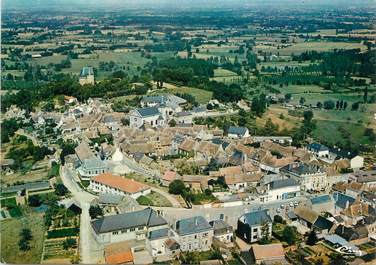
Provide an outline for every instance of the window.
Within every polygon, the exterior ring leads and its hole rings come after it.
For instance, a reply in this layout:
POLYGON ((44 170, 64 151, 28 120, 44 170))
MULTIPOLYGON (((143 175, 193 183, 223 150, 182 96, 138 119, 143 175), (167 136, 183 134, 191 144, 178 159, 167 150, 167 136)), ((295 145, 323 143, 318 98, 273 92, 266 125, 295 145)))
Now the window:
POLYGON ((253 228, 253 232, 256 233, 258 230, 258 228, 253 228))
POLYGON ((131 233, 132 232, 135 231, 135 228, 130 228, 131 233))
POLYGON ((197 235, 195 235, 194 238, 197 239, 197 235))
POLYGON ((118 231, 114 231, 116 232, 112 232, 113 235, 118 235, 118 231))
POLYGON ((257 234, 255 235, 253 235, 253 239, 257 239, 257 234))

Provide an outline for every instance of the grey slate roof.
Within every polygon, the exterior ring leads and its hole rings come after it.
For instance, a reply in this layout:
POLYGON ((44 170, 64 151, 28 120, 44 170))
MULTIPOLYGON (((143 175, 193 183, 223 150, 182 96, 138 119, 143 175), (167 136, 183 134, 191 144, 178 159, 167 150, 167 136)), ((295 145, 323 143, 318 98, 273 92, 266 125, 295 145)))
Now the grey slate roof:
POLYGON ((247 213, 243 215, 245 217, 246 223, 250 225, 250 226, 255 225, 261 225, 266 222, 267 223, 271 223, 272 221, 272 219, 271 218, 267 212, 267 210, 262 210, 258 211, 255 211, 247 213))
POLYGON ((330 202, 331 200, 331 199, 330 195, 321 195, 323 196, 314 197, 316 198, 311 198, 310 200, 313 205, 323 203, 330 202))
POLYGON ((319 216, 313 225, 315 227, 318 229, 323 230, 327 230, 331 229, 332 225, 333 227, 333 222, 332 222, 325 218, 321 216, 319 216))
POLYGON ((151 208, 147 208, 142 210, 138 211, 121 214, 108 216, 103 217, 92 222, 92 226, 96 233, 101 234, 99 233, 104 233, 122 230, 125 229, 143 226, 149 227, 162 226, 168 223, 151 208))
POLYGON ((115 205, 119 204, 122 200, 123 196, 119 195, 112 194, 106 193, 100 193, 99 196, 98 201, 99 199, 99 203, 104 204, 110 204, 115 205))
POLYGON ((167 228, 162 228, 164 229, 160 229, 152 231, 149 234, 149 240, 156 240, 156 239, 168 237, 168 235, 169 229, 167 228))
POLYGON ((329 149, 329 148, 325 146, 318 143, 313 143, 308 145, 308 149, 315 152, 324 151, 328 151, 329 149))
POLYGON ((147 103, 145 102, 149 103, 152 103, 163 104, 166 100, 165 96, 144 96, 141 101, 147 103))
POLYGON ((219 138, 215 138, 211 141, 213 144, 220 145, 221 145, 224 150, 231 144, 219 138))
POLYGON ((293 179, 282 179, 280 180, 276 180, 271 182, 270 184, 270 188, 273 189, 280 189, 286 187, 299 185, 297 181, 293 179))
POLYGON ((157 108, 153 107, 145 107, 147 108, 143 108, 137 109, 137 112, 143 117, 147 117, 151 116, 160 115, 160 114, 157 108))
POLYGON ((333 193, 333 197, 336 206, 342 209, 345 209, 348 203, 349 206, 355 202, 355 198, 349 196, 339 192, 335 192, 333 193))
POLYGON ((200 216, 195 216, 190 218, 182 219, 176 222, 176 229, 177 233, 181 236, 185 235, 198 233, 212 230, 213 229, 204 217, 200 216))
POLYGON ((315 174, 319 173, 323 173, 325 172, 324 169, 319 166, 315 164, 308 164, 300 162, 299 164, 295 163, 287 165, 281 168, 281 171, 285 171, 293 173, 299 175, 315 174))
POLYGON ((106 162, 98 158, 90 158, 88 159, 84 159, 83 162, 83 167, 86 169, 94 169, 106 167, 106 162))
POLYGON ((231 126, 228 128, 228 134, 244 135, 246 133, 247 129, 248 128, 243 127, 239 127, 231 126))
POLYGON ((51 188, 49 182, 47 181, 43 181, 39 182, 33 182, 7 187, 2 188, 2 193, 9 193, 16 192, 24 190, 34 191, 41 190, 46 190, 51 188))
POLYGON ((91 67, 83 67, 80 74, 81 77, 85 77, 89 75, 94 75, 93 68, 91 67))
POLYGON ((330 152, 336 155, 336 159, 340 159, 344 158, 351 159, 358 155, 358 153, 356 152, 351 152, 351 151, 339 148, 332 148, 331 150, 330 148, 330 152))
POLYGON ((224 232, 232 232, 233 230, 232 226, 231 226, 223 220, 216 220, 209 222, 211 226, 212 226, 214 230, 214 234, 217 235, 224 234, 224 232))

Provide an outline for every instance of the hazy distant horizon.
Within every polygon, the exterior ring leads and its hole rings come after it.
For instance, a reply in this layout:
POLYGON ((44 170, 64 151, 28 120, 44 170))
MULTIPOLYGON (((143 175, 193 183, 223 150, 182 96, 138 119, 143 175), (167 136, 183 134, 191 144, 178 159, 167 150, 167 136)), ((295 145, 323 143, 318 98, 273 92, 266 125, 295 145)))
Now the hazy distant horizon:
POLYGON ((71 10, 80 7, 86 7, 91 10, 100 9, 135 9, 139 8, 148 9, 193 9, 234 8, 234 9, 238 8, 256 6, 289 6, 293 7, 316 6, 335 6, 343 8, 349 7, 370 6, 375 7, 376 0, 358 0, 354 1, 348 0, 302 0, 298 1, 292 0, 2 0, 2 9, 29 10, 47 9, 51 8, 55 10, 71 10))

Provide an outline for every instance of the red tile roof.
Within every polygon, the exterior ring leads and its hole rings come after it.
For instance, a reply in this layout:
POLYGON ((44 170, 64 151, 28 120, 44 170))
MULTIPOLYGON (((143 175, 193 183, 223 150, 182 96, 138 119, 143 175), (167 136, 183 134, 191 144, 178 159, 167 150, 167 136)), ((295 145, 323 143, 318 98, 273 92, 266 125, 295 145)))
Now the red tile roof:
POLYGON ((101 184, 115 188, 116 188, 127 193, 131 193, 131 194, 139 192, 144 190, 149 189, 149 187, 141 183, 134 180, 123 178, 124 177, 114 175, 110 173, 103 173, 93 178, 92 180, 101 184))
POLYGON ((121 242, 120 243, 116 243, 109 245, 105 247, 105 260, 106 264, 121 264, 133 262, 133 256, 132 252, 130 248, 127 243, 121 242))

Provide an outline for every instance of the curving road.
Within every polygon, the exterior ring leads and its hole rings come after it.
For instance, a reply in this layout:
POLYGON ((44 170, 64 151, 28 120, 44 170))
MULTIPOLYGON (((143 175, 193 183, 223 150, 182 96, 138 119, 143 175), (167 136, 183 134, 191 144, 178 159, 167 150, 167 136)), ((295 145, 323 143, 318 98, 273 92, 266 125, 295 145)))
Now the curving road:
POLYGON ((83 190, 74 180, 74 176, 73 172, 69 169, 67 169, 62 166, 60 170, 60 175, 62 180, 64 184, 71 193, 74 199, 80 204, 82 211, 80 221, 80 255, 81 263, 88 264, 92 264, 100 262, 103 258, 103 248, 95 240, 91 231, 91 219, 89 215, 90 202, 97 197, 83 190))

